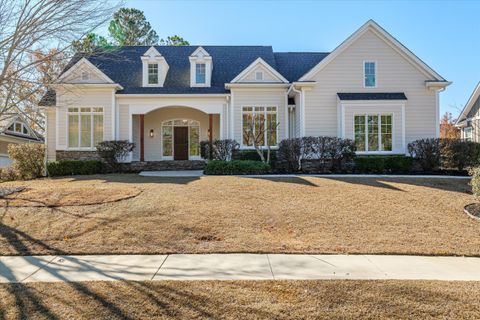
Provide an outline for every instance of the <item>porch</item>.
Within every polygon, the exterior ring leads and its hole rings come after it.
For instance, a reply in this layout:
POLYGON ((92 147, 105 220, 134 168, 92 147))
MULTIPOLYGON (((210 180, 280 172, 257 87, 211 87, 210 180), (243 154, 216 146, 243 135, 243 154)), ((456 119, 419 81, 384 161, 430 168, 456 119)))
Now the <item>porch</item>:
POLYGON ((178 169, 178 165, 182 162, 187 163, 186 169, 203 169, 203 163, 200 152, 200 141, 211 141, 214 139, 221 139, 223 135, 221 132, 221 113, 207 113, 195 108, 187 107, 177 107, 176 106, 159 108, 144 114, 132 114, 131 118, 132 124, 131 141, 135 143, 136 147, 132 153, 131 158, 131 162, 151 162, 155 169, 170 170, 165 164, 154 163, 159 161, 169 163, 174 161, 179 163, 171 166, 178 169))

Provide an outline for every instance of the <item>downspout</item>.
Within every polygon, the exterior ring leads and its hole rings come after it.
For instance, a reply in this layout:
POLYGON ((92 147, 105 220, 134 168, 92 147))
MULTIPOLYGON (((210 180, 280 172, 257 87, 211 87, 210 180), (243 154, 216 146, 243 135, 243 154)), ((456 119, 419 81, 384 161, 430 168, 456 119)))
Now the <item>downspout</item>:
MULTIPOLYGON (((300 120, 302 120, 303 114, 302 106, 303 102, 303 91, 295 89, 294 85, 292 84, 287 92, 287 97, 291 90, 292 91, 300 95, 300 108, 299 110, 300 120)), ((298 160, 298 170, 301 170, 302 166, 302 159, 303 151, 302 151, 298 160)), ((303 137, 302 128, 301 122, 300 124, 300 137, 303 137)))

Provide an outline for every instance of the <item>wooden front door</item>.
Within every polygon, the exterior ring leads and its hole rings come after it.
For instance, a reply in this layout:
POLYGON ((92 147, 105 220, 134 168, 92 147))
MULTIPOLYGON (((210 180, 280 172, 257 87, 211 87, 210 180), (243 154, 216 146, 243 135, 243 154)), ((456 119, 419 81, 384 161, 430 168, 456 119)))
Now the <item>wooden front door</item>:
POLYGON ((174 160, 188 160, 188 156, 189 152, 188 147, 188 127, 174 127, 174 160))

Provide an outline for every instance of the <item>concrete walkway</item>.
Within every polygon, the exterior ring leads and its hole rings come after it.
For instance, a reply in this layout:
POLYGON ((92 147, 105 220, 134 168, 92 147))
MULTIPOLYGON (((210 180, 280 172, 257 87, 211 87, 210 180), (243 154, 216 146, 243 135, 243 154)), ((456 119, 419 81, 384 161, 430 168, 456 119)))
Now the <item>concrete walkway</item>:
POLYGON ((272 280, 297 279, 386 279, 465 280, 480 281, 480 258, 371 255, 298 255, 276 254, 173 254, 171 255, 141 255, 79 256, 0 257, 0 282, 36 282, 83 281, 144 280, 272 280))

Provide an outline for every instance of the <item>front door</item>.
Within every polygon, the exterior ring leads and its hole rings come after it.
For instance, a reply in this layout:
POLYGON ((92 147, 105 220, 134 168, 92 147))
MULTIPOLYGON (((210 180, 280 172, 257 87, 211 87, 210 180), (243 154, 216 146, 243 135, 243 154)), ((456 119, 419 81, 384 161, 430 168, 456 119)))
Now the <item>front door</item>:
POLYGON ((174 160, 188 160, 188 127, 174 127, 174 160))

